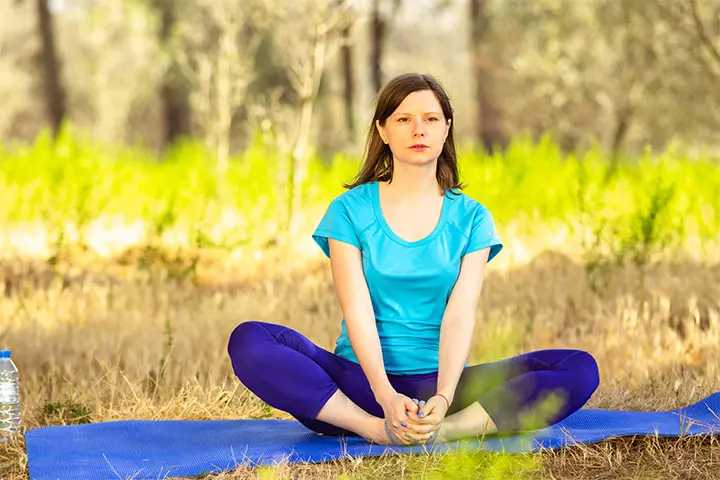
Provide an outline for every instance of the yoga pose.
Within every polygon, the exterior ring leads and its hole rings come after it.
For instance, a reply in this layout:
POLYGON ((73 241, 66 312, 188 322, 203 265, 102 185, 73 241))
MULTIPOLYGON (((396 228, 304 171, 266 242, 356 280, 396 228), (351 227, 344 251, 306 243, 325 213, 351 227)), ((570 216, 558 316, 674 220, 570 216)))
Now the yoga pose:
POLYGON ((598 365, 589 353, 579 350, 541 350, 474 366, 467 365, 475 321, 475 314, 487 263, 503 249, 489 210, 461 192, 453 134, 453 111, 443 87, 430 75, 405 74, 392 79, 380 92, 368 139, 363 165, 353 184, 332 201, 312 236, 330 261, 334 287, 342 311, 341 332, 332 353, 321 348, 296 331, 280 325, 258 321, 241 322, 231 334, 228 350, 235 373, 244 385, 271 406, 289 413, 309 429, 324 435, 358 435, 376 444, 418 444, 544 427, 560 421, 583 406, 599 385, 598 365))

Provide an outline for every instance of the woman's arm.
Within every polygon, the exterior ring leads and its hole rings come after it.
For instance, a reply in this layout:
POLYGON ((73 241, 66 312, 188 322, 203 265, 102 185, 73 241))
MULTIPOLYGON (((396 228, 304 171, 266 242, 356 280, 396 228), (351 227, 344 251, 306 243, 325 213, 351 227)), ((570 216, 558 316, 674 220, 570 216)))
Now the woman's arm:
POLYGON ((459 276, 454 286, 443 316, 441 327, 439 355, 439 366, 437 392, 442 394, 452 403, 456 387, 469 355, 475 321, 475 313, 482 288, 485 271, 490 249, 486 248, 466 254, 462 260, 459 276))
POLYGON ((346 324, 352 348, 369 382, 376 399, 382 404, 382 400, 396 393, 389 381, 385 370, 381 347, 368 287, 362 267, 361 253, 359 249, 349 244, 329 238, 329 243, 332 273, 335 289, 346 324))

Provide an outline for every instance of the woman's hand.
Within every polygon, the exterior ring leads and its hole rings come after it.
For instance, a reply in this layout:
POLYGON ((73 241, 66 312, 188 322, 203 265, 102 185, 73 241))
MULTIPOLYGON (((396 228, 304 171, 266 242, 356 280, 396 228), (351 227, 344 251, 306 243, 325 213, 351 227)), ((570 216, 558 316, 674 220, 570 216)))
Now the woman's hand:
POLYGON ((419 410, 418 404, 408 397, 404 395, 395 392, 384 398, 380 404, 383 409, 387 433, 396 438, 389 438, 394 443, 400 443, 406 445, 410 445, 424 442, 431 438, 434 432, 431 431, 431 427, 419 424, 417 414, 419 410))
POLYGON ((418 409, 417 416, 417 423, 421 426, 426 428, 422 431, 429 431, 431 436, 435 434, 435 432, 439 430, 449 408, 447 403, 443 397, 439 396, 433 396, 428 399, 428 401, 418 409))

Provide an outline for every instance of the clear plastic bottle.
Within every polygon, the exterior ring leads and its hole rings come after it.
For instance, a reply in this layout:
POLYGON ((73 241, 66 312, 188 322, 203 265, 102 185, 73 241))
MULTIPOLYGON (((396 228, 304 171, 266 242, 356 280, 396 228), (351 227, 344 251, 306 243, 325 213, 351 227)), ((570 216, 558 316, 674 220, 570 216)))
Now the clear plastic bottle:
POLYGON ((17 368, 11 358, 11 352, 8 350, 0 350, 0 440, 6 440, 20 432, 19 376, 17 368))

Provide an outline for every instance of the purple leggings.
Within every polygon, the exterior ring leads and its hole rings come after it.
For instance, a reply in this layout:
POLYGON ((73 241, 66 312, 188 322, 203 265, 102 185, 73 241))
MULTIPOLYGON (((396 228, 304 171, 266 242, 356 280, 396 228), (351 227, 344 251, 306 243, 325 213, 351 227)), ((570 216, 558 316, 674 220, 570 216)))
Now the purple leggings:
MULTIPOLYGON (((357 435, 352 432, 316 419, 318 413, 332 395, 339 389, 352 401, 371 415, 383 418, 385 413, 375 399, 367 379, 359 364, 340 357, 317 346, 298 332, 285 326, 256 321, 248 321, 237 326, 229 338, 228 351, 235 374, 246 387, 270 406, 289 413, 310 430, 327 435, 357 435)), ((589 353, 579 350, 538 350, 498 361, 467 367, 462 372, 448 416, 478 401, 496 424, 499 433, 508 433, 547 426, 559 422, 582 407, 600 384, 597 364, 589 353), (551 414, 541 418, 529 419, 521 413, 544 398, 548 392, 558 393, 562 401, 551 414)), ((389 381, 396 391, 411 398, 426 400, 436 393, 437 372, 427 374, 403 375, 388 374, 389 381)))

